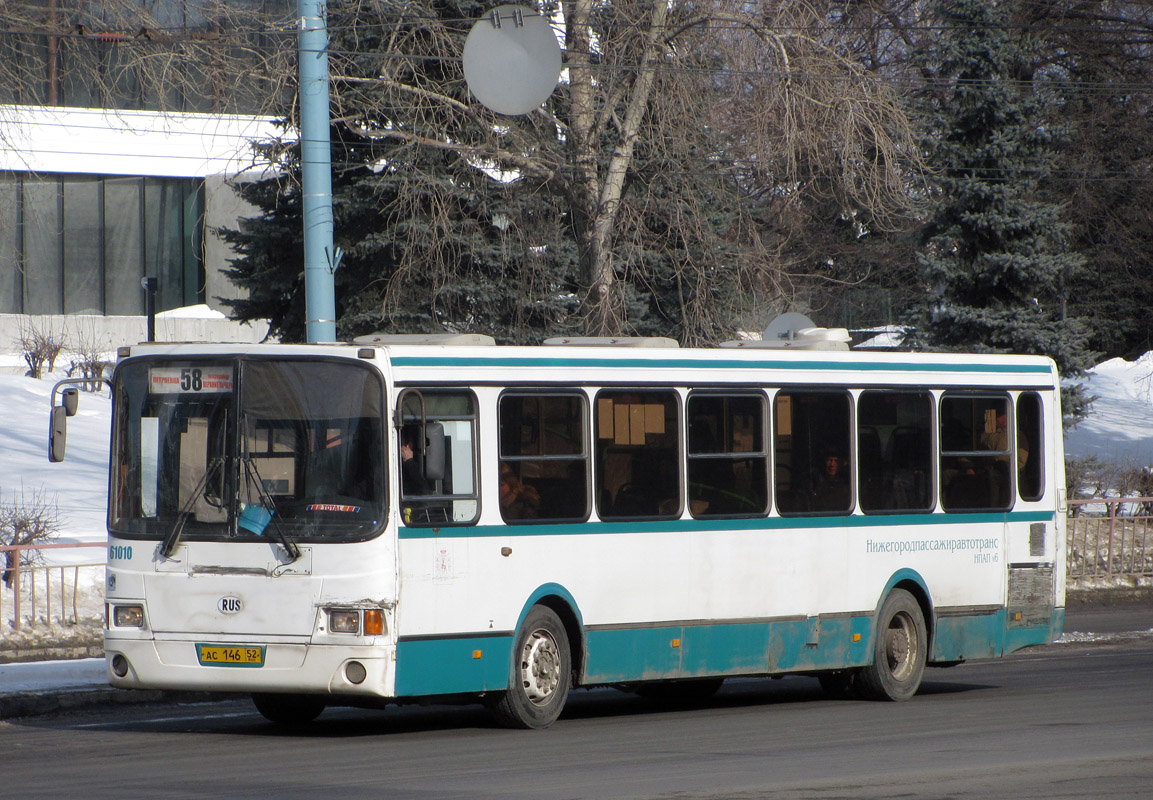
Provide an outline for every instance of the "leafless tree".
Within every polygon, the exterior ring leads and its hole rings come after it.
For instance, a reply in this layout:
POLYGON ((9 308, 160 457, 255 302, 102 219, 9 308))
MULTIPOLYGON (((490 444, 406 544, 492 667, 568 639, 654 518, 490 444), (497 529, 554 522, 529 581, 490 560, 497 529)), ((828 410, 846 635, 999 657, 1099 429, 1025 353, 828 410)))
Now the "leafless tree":
MULTIPOLYGON (((724 283, 732 296, 760 303, 783 302, 791 281, 779 251, 801 218, 790 218, 791 203, 803 196, 827 198, 850 215, 863 206, 881 221, 904 208, 919 163, 912 133, 892 86, 870 74, 860 55, 859 28, 844 30, 833 23, 839 3, 652 0, 559 0, 544 10, 562 30, 567 75, 546 107, 521 119, 502 118, 468 98, 459 58, 470 20, 445 20, 434 5, 420 0, 331 0, 329 28, 340 45, 330 52, 334 121, 399 146, 437 151, 475 168, 514 176, 565 205, 579 255, 582 328, 591 335, 627 334, 626 289, 648 281, 640 242, 677 241, 678 316, 688 344, 708 338, 717 329, 715 287, 724 283), (731 198, 729 227, 719 237, 709 215, 731 198), (654 231, 656 192, 678 201, 660 209, 661 231, 654 231), (639 165, 664 164, 660 174, 640 170, 639 165)), ((18 97, 40 93, 39 102, 71 102, 69 85, 89 85, 98 99, 131 92, 163 109, 262 110, 295 118, 288 91, 294 54, 285 3, 203 3, 195 15, 167 21, 149 13, 167 4, 117 0, 96 4, 45 0, 5 7, 8 57, 0 60, 0 82, 13 86, 18 97), (81 52, 95 50, 97 71, 68 78, 58 65, 82 61, 81 52), (50 35, 43 49, 23 44, 21 30, 50 35)), ((454 254, 437 247, 436 225, 407 232, 402 265, 382 294, 386 306, 409 268, 452 274, 454 254)), ((391 211, 403 216, 406 205, 436 215, 443 186, 432 175, 403 173, 403 194, 391 211)), ((527 252, 539 232, 514 223, 509 240, 527 252)), ((399 152, 382 173, 404 162, 399 152)), ((447 211, 438 225, 455 224, 447 211)))
MULTIPOLYGON (((0 545, 32 545, 49 541, 59 533, 59 511, 55 502, 48 500, 43 489, 32 491, 30 496, 26 496, 23 486, 18 494, 14 492, 10 503, 0 500, 0 545)), ((12 587, 12 571, 15 567, 18 553, 21 565, 36 563, 39 554, 35 551, 17 551, 9 550, 4 552, 4 558, 2 579, 6 586, 12 587)))

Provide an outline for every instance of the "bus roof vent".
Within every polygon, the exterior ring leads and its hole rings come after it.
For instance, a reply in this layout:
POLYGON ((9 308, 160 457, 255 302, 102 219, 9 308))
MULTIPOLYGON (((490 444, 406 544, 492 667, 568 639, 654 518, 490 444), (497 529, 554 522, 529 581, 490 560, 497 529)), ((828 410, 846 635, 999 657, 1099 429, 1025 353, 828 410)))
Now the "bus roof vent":
POLYGON ((555 337, 544 340, 543 344, 549 346, 598 346, 621 347, 670 348, 679 348, 679 344, 675 339, 664 337, 593 337, 555 337))
POLYGON ((490 346, 495 345, 495 339, 489 335, 464 333, 460 334, 447 333, 443 334, 408 334, 374 333, 355 337, 353 342, 357 344, 376 345, 425 345, 454 346, 490 346))
POLYGON ((818 327, 805 315, 794 312, 789 312, 776 317, 765 330, 760 340, 739 340, 723 342, 720 346, 731 348, 766 349, 843 350, 849 350, 848 343, 851 338, 846 328, 826 328, 818 327))

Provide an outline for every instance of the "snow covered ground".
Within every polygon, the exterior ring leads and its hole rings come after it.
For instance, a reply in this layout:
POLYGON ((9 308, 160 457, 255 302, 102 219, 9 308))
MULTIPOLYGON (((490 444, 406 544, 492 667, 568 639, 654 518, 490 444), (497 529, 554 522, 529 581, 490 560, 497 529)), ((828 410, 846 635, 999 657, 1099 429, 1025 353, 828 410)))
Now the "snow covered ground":
POLYGON ((1105 462, 1134 466, 1153 466, 1153 351, 1132 362, 1117 358, 1098 364, 1083 383, 1089 395, 1097 397, 1089 419, 1066 434, 1066 453, 1073 457, 1096 456, 1105 462))

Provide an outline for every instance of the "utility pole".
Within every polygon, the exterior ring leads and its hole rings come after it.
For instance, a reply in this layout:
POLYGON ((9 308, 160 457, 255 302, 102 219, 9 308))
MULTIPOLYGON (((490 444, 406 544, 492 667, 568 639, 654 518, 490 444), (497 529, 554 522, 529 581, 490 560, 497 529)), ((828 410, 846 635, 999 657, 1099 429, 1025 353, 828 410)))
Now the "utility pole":
POLYGON ((304 258, 305 270, 305 301, 307 342, 312 343, 336 340, 336 318, 334 294, 334 273, 339 264, 339 252, 334 248, 333 237, 328 55, 327 51, 326 0, 297 0, 300 23, 298 44, 304 258))

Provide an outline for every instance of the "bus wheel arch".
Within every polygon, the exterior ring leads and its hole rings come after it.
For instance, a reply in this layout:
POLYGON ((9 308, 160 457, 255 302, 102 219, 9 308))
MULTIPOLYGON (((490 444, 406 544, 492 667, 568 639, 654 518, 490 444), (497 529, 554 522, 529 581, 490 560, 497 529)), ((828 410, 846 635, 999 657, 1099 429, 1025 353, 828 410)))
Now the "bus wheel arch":
POLYGON ((558 718, 563 709, 573 682, 573 662, 571 641, 563 619, 546 603, 540 602, 530 608, 518 628, 510 661, 508 689, 496 694, 489 705, 497 721, 506 727, 536 729, 547 727, 558 718))
POLYGON ((860 669, 852 686, 860 696, 870 699, 900 701, 909 700, 919 688, 929 655, 929 625, 924 603, 926 599, 917 597, 915 585, 900 583, 887 592, 876 615, 872 657, 869 664, 860 669))
POLYGON ((901 589, 912 595, 920 607, 926 628, 927 637, 926 641, 928 657, 933 653, 936 633, 934 604, 926 583, 922 576, 917 572, 911 569, 901 569, 891 577, 885 589, 878 600, 875 614, 879 615, 884 602, 895 589, 901 589))
POLYGON ((534 606, 542 605, 552 610, 560 619, 564 626, 570 647, 573 673, 571 685, 575 687, 581 683, 586 659, 586 644, 584 636, 583 618, 575 599, 561 584, 547 583, 538 587, 528 598, 522 608, 516 627, 517 631, 521 630, 528 615, 534 606))

